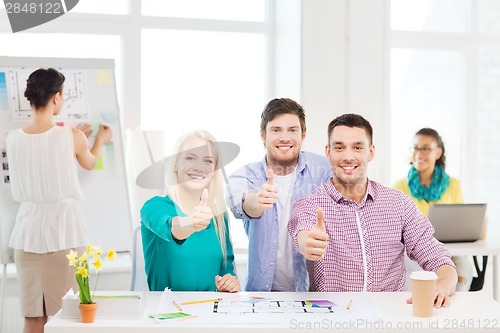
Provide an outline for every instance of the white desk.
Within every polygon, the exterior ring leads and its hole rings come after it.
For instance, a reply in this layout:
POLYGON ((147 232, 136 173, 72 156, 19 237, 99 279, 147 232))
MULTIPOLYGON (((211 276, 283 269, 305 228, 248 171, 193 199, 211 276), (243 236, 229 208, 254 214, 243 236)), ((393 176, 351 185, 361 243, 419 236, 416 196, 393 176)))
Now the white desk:
MULTIPOLYGON (((233 298, 245 298, 249 296, 260 296, 274 299, 285 298, 293 298, 297 300, 314 299, 328 299, 338 304, 338 312, 331 314, 300 314, 284 320, 282 314, 267 314, 263 317, 259 314, 229 315, 213 313, 213 303, 198 304, 203 313, 198 312, 198 318, 183 321, 167 320, 157 322, 147 316, 157 312, 161 293, 147 293, 147 304, 143 318, 136 320, 123 320, 97 319, 93 324, 84 324, 75 319, 61 319, 61 312, 55 315, 45 326, 45 333, 81 333, 88 332, 99 333, 158 332, 162 331, 207 333, 260 332, 334 331, 351 332, 420 332, 482 332, 486 327, 493 328, 492 332, 500 332, 500 304, 484 294, 479 292, 470 293, 466 292, 455 293, 452 298, 452 304, 449 308, 435 309, 433 318, 413 318, 411 305, 404 303, 410 293, 369 293, 368 297, 373 300, 374 307, 379 309, 379 319, 374 322, 361 319, 348 319, 342 315, 348 313, 344 303, 348 299, 356 300, 360 297, 366 297, 359 293, 242 293, 236 294, 218 293, 174 293, 173 297, 178 300, 189 299, 205 299, 222 296, 225 300, 233 298), (266 318, 270 315, 273 320, 269 322, 266 318)), ((362 310, 356 308, 357 303, 353 301, 350 311, 358 311, 357 316, 362 310)), ((183 306, 184 312, 192 313, 192 306, 183 306)))
POLYGON ((495 300, 500 300, 500 296, 498 290, 498 271, 499 267, 498 258, 500 254, 500 238, 490 238, 492 239, 480 240, 475 242, 459 243, 444 243, 445 247, 449 250, 452 255, 461 256, 459 255, 482 256, 491 256, 493 260, 491 268, 493 273, 493 296, 495 300))

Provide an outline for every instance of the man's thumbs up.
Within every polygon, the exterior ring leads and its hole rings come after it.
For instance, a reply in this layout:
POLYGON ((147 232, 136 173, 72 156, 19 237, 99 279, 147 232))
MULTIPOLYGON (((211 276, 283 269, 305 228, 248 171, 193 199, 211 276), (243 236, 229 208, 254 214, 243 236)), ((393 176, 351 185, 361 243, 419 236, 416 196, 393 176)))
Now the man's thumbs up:
POLYGON ((316 229, 318 229, 326 233, 326 230, 324 222, 324 212, 322 208, 320 207, 318 207, 316 213, 316 229))
POLYGON ((272 169, 270 168, 268 168, 268 173, 267 171, 268 179, 266 183, 270 185, 273 185, 274 179, 274 173, 272 169))
POLYGON ((277 199, 278 191, 278 186, 274 184, 274 173, 272 169, 268 167, 268 180, 261 187, 258 193, 257 197, 257 201, 259 208, 263 211, 268 209, 272 209, 273 206, 277 199))
POLYGON ((319 207, 316 212, 316 225, 310 230, 304 230, 300 232, 297 237, 299 248, 300 253, 302 253, 306 259, 313 261, 322 260, 326 252, 328 244, 328 234, 326 233, 326 229, 324 221, 324 214, 323 209, 319 207))

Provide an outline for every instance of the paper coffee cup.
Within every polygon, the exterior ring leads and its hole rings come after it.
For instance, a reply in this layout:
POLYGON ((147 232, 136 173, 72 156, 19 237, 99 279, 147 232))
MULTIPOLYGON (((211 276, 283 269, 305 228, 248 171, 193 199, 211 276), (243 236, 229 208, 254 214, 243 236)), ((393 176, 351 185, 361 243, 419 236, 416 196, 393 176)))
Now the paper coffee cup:
POLYGON ((437 277, 436 273, 432 272, 424 271, 417 271, 411 273, 410 277, 412 285, 412 292, 413 314, 416 317, 431 317, 432 315, 436 293, 436 283, 437 277))

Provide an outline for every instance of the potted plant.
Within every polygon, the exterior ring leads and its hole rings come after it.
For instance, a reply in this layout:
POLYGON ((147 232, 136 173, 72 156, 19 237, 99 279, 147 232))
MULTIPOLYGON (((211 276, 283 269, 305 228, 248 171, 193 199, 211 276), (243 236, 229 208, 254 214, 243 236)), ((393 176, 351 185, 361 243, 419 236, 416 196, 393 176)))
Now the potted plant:
MULTIPOLYGON (((97 304, 93 301, 96 288, 102 268, 102 258, 101 260, 102 251, 99 247, 88 245, 86 250, 79 256, 76 251, 71 250, 67 257, 69 261, 69 265, 75 267, 75 272, 76 280, 79 286, 79 294, 80 302, 79 307, 82 318, 82 322, 89 323, 94 321, 97 304), (89 271, 89 265, 90 261, 97 274, 97 278, 94 286, 93 293, 90 292, 89 271)), ((108 261, 113 261, 116 255, 115 249, 110 249, 106 256, 108 261)))

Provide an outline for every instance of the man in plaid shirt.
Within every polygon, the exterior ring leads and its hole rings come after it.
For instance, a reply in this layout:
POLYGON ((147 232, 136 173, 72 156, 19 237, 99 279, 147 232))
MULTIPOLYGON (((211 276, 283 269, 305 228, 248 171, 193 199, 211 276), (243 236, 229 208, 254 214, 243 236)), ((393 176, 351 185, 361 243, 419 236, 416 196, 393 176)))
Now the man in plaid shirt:
POLYGON ((367 178, 367 165, 374 158, 375 148, 372 142, 373 131, 369 122, 360 115, 352 114, 345 114, 333 120, 328 127, 329 142, 326 148, 326 155, 330 162, 333 174, 330 182, 321 185, 313 192, 296 203, 292 212, 288 227, 294 246, 307 260, 311 291, 341 292, 346 291, 403 291, 405 284, 405 268, 403 256, 405 249, 410 259, 415 260, 426 270, 436 272, 438 278, 436 286, 436 308, 449 306, 449 296, 454 293, 457 281, 457 274, 449 253, 442 244, 433 237, 434 229, 428 220, 420 211, 409 197, 400 191, 386 187, 367 178))

